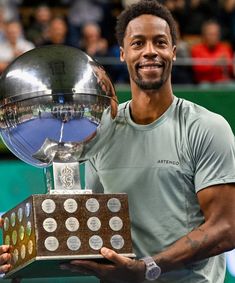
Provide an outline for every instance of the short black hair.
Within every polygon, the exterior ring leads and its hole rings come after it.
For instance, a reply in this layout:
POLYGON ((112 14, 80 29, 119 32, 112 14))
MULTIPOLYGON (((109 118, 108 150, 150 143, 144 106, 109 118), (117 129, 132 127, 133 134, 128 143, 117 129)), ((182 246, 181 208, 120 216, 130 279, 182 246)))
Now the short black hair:
POLYGON ((172 39, 172 44, 176 46, 177 39, 177 35, 175 23, 174 19, 172 15, 168 9, 157 1, 158 0, 142 0, 129 6, 119 15, 117 19, 116 30, 116 36, 119 46, 123 46, 123 41, 125 36, 126 28, 130 21, 144 14, 148 14, 153 15, 159 17, 163 19, 167 22, 169 26, 172 39))

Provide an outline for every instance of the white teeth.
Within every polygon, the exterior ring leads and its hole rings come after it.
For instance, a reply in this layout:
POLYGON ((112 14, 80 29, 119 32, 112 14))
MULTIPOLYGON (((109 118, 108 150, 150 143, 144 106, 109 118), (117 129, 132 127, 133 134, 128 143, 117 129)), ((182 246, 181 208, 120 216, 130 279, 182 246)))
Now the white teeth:
POLYGON ((162 66, 156 65, 148 65, 144 66, 140 66, 140 68, 145 69, 153 69, 161 67, 162 66))
POLYGON ((162 64, 158 63, 154 63, 150 64, 144 64, 138 66, 141 68, 157 68, 162 67, 162 64))

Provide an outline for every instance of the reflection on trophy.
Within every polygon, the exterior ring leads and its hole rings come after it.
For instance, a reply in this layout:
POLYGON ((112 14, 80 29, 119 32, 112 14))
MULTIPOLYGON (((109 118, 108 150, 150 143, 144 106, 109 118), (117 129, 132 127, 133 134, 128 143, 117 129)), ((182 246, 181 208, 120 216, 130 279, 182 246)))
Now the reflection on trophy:
POLYGON ((115 120, 118 105, 114 88, 103 67, 93 60, 86 54, 78 49, 71 47, 59 45, 53 45, 37 48, 25 53, 12 62, 2 75, 0 79, 0 132, 3 140, 8 148, 20 159, 32 165, 43 168, 45 172, 47 194, 31 196, 2 216, 4 220, 3 235, 4 244, 12 245, 12 263, 13 267, 4 277, 13 278, 71 276, 78 276, 68 271, 59 269, 59 263, 72 259, 83 259, 102 260, 99 250, 104 246, 108 247, 125 256, 133 257, 131 239, 127 194, 93 194, 91 190, 82 190, 80 184, 79 163, 88 159, 96 154, 105 144, 115 129, 115 120), (108 119, 103 119, 103 111, 108 112, 108 119))

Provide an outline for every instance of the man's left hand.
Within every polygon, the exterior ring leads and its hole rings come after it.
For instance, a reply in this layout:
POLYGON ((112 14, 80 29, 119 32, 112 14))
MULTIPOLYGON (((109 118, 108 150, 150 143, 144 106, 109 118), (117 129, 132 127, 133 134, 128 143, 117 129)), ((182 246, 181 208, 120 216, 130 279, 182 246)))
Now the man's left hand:
POLYGON ((68 269, 72 272, 76 272, 81 273, 85 275, 90 275, 95 276, 105 282, 110 283, 122 282, 125 283, 130 283, 132 282, 139 283, 143 282, 145 278, 144 273, 145 275, 145 265, 143 261, 138 260, 134 260, 120 255, 110 249, 103 247, 100 252, 103 257, 111 262, 106 264, 102 263, 98 263, 94 261, 90 260, 72 260, 69 264, 65 264, 61 265, 61 269, 68 269))

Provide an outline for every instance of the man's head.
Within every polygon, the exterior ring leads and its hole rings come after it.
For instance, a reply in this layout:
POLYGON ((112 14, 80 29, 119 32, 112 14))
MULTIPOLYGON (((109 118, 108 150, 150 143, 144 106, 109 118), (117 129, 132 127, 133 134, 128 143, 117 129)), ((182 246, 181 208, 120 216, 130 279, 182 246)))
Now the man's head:
POLYGON ((120 57, 121 61, 126 62, 130 77, 131 84, 132 86, 136 85, 139 89, 146 90, 159 90, 163 85, 170 87, 171 81, 171 75, 172 63, 176 57, 176 39, 177 35, 174 21, 169 11, 155 0, 144 0, 132 5, 122 12, 118 20, 116 31, 118 41, 120 45, 120 57))
POLYGON ((16 44, 16 43, 20 38, 22 35, 22 27, 20 22, 16 21, 10 21, 6 23, 6 26, 5 30, 6 36, 8 40, 11 44, 16 44))
POLYGON ((67 30, 67 26, 66 22, 63 18, 59 17, 56 17, 51 20, 48 32, 49 37, 50 41, 54 44, 64 44, 65 39, 66 41, 67 30))
POLYGON ((99 39, 100 41, 101 35, 101 30, 98 24, 94 23, 87 23, 83 26, 82 30, 82 34, 84 38, 84 40, 88 43, 97 43, 99 39))
POLYGON ((175 24, 175 22, 170 12, 165 6, 161 5, 158 1, 154 0, 143 0, 130 6, 125 9, 119 16, 117 21, 116 30, 116 36, 119 46, 123 46, 123 42, 125 35, 126 29, 130 21, 142 15, 147 14, 159 17, 163 19, 167 22, 169 26, 172 39, 172 45, 176 45, 177 38, 177 34, 175 24))
POLYGON ((204 22, 202 26, 202 39, 203 41, 208 47, 213 49, 219 42, 221 38, 221 30, 220 26, 217 22, 213 20, 209 20, 209 21, 204 22))

